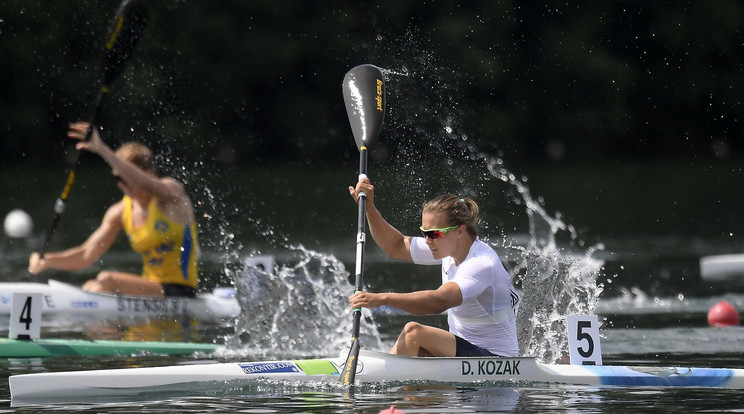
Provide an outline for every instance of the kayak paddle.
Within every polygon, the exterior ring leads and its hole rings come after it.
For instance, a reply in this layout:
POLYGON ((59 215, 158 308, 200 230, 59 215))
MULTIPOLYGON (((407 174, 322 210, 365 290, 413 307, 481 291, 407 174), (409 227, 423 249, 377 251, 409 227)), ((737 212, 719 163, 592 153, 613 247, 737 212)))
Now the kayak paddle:
MULTIPOLYGON (((354 139, 360 152, 359 180, 367 176, 367 147, 378 137, 382 127, 385 110, 385 82, 381 71, 378 67, 368 64, 353 67, 345 76, 342 87, 347 114, 352 130, 354 139)), ((360 192, 358 200, 358 228, 356 246, 355 289, 360 292, 363 288, 364 247, 366 236, 365 224, 366 212, 366 193, 360 192)), ((360 348, 359 337, 361 314, 361 308, 353 309, 353 328, 351 346, 341 376, 342 385, 352 385, 354 381, 360 348)))
MULTIPOLYGON (((99 116, 104 98, 109 92, 110 86, 123 70, 125 63, 138 44, 146 27, 147 19, 147 13, 142 0, 124 0, 118 9, 111 24, 109 35, 105 44, 103 59, 103 81, 96 100, 89 123, 90 127, 86 135, 85 140, 89 139, 99 116)), ((54 216, 43 246, 39 252, 42 259, 55 231, 71 189, 82 161, 82 151, 78 151, 73 168, 70 170, 66 184, 60 196, 56 201, 54 209, 54 216)))

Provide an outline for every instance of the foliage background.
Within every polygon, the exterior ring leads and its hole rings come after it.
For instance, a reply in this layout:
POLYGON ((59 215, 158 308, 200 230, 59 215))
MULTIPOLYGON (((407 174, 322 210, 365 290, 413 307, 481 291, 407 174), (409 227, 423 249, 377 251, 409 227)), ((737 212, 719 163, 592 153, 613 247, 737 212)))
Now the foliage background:
MULTIPOLYGON (((660 2, 639 1, 535 2, 493 1, 436 1, 322 2, 257 0, 192 1, 148 0, 150 23, 140 49, 113 88, 100 122, 111 142, 137 138, 177 156, 187 155, 222 165, 311 160, 318 163, 355 158, 340 91, 343 74, 356 64, 371 63, 392 71, 388 87, 411 81, 419 88, 442 89, 441 105, 457 111, 472 140, 481 150, 505 153, 514 162, 566 161, 584 159, 617 161, 630 157, 726 158, 742 155, 743 38, 744 5, 737 0, 660 2)), ((72 3, 31 0, 0 1, 0 129, 0 164, 70 162, 71 144, 63 137, 67 122, 88 118, 101 77, 101 48, 118 0, 80 0, 72 3)), ((422 122, 441 122, 439 108, 421 109, 391 100, 389 109, 401 117, 421 118, 422 122)), ((429 137, 412 130, 404 143, 424 143, 429 137)), ((389 138, 387 145, 394 149, 399 137, 389 138)))

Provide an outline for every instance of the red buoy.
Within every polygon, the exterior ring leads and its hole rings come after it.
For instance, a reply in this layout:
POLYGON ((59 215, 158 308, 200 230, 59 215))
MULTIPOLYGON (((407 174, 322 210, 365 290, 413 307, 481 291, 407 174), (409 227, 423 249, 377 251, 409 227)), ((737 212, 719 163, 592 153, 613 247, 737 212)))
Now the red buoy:
POLYGON ((404 412, 399 410, 394 407, 396 406, 392 406, 389 408, 381 411, 377 414, 404 414, 404 412))
POLYGON ((721 301, 710 309, 707 316, 709 326, 719 327, 734 326, 739 325, 740 320, 738 311, 730 304, 726 301, 721 301))

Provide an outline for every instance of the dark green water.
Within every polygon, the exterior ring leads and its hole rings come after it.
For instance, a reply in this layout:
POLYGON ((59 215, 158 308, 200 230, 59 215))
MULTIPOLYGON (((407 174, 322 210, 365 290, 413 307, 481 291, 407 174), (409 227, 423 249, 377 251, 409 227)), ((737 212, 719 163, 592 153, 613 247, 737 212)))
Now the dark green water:
MULTIPOLYGON (((598 308, 603 321, 602 341, 605 364, 626 364, 743 367, 739 359, 741 328, 714 329, 706 325, 705 312, 722 297, 741 308, 743 286, 702 281, 697 262, 703 255, 738 252, 744 224, 737 216, 744 205, 736 190, 743 163, 731 161, 713 163, 636 161, 585 165, 547 165, 513 168, 517 176, 524 175, 530 192, 552 217, 559 213, 565 223, 575 228, 575 235, 562 230, 555 234, 558 255, 587 254, 591 246, 603 245, 590 255, 604 263, 597 282, 604 285, 598 308)), ((158 395, 144 401, 125 401, 10 408, 7 383, 0 383, 0 404, 6 411, 106 412, 377 412, 393 404, 407 412, 579 412, 734 411, 741 408, 740 392, 702 389, 650 389, 547 386, 509 387, 494 384, 450 386, 391 384, 360 388, 352 395, 340 390, 284 385, 232 388, 219 395, 158 395)), ((202 247, 209 259, 202 264, 202 284, 204 289, 230 282, 230 265, 255 252, 275 254, 281 267, 298 260, 291 246, 302 245, 343 262, 348 270, 353 269, 356 209, 345 188, 356 181, 356 163, 351 159, 347 165, 331 166, 304 163, 240 168, 209 167, 196 174, 182 174, 199 212, 202 247)), ((476 194, 486 220, 483 236, 490 239, 509 266, 514 263, 516 247, 529 243, 529 220, 514 188, 492 177, 479 164, 444 175, 445 165, 435 174, 418 166, 384 164, 370 163, 370 175, 378 186, 378 205, 390 222, 408 234, 416 230, 421 202, 441 191, 476 194)), ((0 215, 15 207, 30 213, 37 228, 30 240, 2 239, 0 271, 5 280, 24 280, 27 255, 40 244, 52 215, 52 206, 67 177, 63 167, 33 168, 7 167, 0 174, 0 215)), ((120 196, 107 169, 94 161, 79 176, 51 249, 57 249, 79 243, 99 221, 105 207, 120 196)), ((29 372, 167 365, 193 361, 194 357, 145 356, 125 358, 60 358, 0 361, 2 376, 29 372)), ((385 260, 373 242, 367 244, 366 288, 372 290, 410 290, 437 286, 438 273, 385 260)), ((52 272, 44 276, 81 282, 104 266, 139 266, 122 239, 93 269, 67 274, 52 272)), ((389 346, 408 315, 374 315, 383 347, 389 346)), ((217 360, 254 360, 268 356, 283 357, 284 348, 254 350, 248 342, 232 356, 211 358, 217 360)), ((202 339, 220 341, 232 334, 233 326, 202 324, 202 339)), ((82 325, 72 330, 49 330, 45 336, 90 336, 82 325)), ((443 325, 442 317, 421 318, 424 322, 443 325)), ((339 289, 351 293, 351 285, 339 289)))

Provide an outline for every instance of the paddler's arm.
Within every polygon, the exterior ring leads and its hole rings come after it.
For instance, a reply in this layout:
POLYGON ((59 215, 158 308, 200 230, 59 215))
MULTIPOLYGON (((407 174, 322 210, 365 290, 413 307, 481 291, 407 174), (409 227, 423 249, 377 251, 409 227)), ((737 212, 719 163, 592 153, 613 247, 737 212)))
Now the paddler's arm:
POLYGON ((367 195, 366 208, 366 212, 370 233, 376 243, 390 258, 409 262, 413 261, 410 253, 411 237, 404 235, 385 220, 376 208, 374 201, 374 187, 368 178, 363 178, 357 184, 356 188, 349 187, 350 194, 354 200, 358 202, 358 194, 363 191, 367 195))
MULTIPOLYGON (((171 219, 182 224, 189 224, 195 221, 194 215, 190 200, 182 184, 173 178, 167 177, 157 177, 150 171, 145 171, 129 161, 119 158, 111 148, 102 143, 102 148, 98 154, 111 166, 113 171, 122 178, 127 185, 134 189, 139 189, 148 193, 155 197, 161 210, 171 219)), ((85 145, 85 143, 79 143, 78 146, 85 145)))
POLYGON ((349 298, 352 310, 360 307, 371 308, 376 308, 384 305, 398 309, 414 315, 423 315, 438 314, 443 312, 462 303, 462 293, 458 285, 453 282, 448 282, 434 290, 425 290, 406 293, 383 293, 357 292, 349 298))
POLYGON ((91 265, 112 246, 119 232, 122 228, 121 220, 124 204, 120 201, 109 208, 105 214, 100 226, 93 232, 83 244, 60 252, 52 253, 46 253, 42 260, 37 252, 32 254, 29 260, 29 272, 35 274, 48 269, 55 269, 67 271, 79 270, 91 265))
POLYGON ((84 141, 89 125, 85 122, 71 123, 68 133, 68 137, 82 141, 75 146, 79 150, 85 150, 97 154, 109 164, 116 175, 120 176, 128 186, 134 189, 140 189, 152 195, 158 200, 160 209, 171 219, 182 224, 189 224, 196 221, 191 202, 182 184, 176 180, 168 177, 156 177, 152 171, 145 171, 129 161, 117 157, 115 152, 103 141, 97 128, 93 130, 89 141, 84 141))

